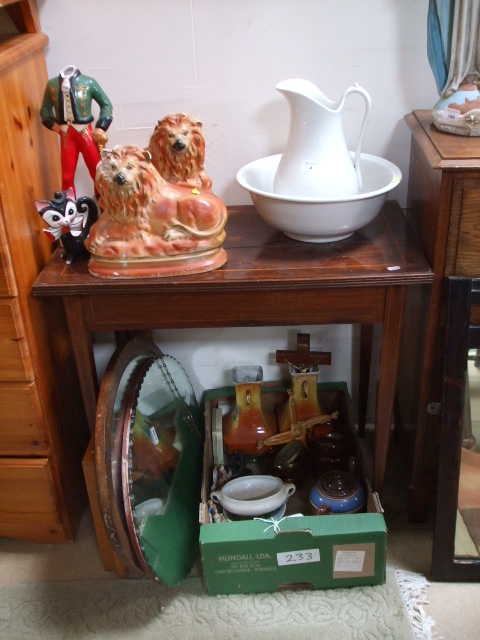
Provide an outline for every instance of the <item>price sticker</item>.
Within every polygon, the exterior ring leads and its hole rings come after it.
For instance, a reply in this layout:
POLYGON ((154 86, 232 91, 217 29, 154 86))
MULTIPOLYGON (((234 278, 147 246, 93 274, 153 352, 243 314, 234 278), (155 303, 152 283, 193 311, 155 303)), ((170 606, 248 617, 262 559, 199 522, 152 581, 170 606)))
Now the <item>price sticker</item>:
POLYGON ((353 572, 360 573, 362 572, 365 559, 365 551, 343 550, 338 550, 335 557, 334 570, 336 572, 353 572))
POLYGON ((462 114, 458 111, 459 110, 451 109, 447 107, 444 112, 445 114, 445 118, 448 120, 452 121, 456 121, 460 119, 462 114))
POLYGON ((306 550, 302 550, 289 552, 277 553, 277 562, 278 566, 285 566, 302 564, 320 562, 320 554, 319 549, 310 549, 306 550))

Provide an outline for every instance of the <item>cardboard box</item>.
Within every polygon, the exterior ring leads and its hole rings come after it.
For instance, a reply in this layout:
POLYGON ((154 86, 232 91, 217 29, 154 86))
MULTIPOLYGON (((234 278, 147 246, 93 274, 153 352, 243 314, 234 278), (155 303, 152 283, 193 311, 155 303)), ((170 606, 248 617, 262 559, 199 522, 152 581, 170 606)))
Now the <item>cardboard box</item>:
MULTIPOLYGON (((381 584, 385 582, 386 559, 386 526, 377 494, 372 493, 364 471, 360 450, 360 473, 368 493, 367 506, 365 513, 318 516, 309 515, 308 492, 316 477, 305 483, 305 489, 297 491, 288 501, 285 516, 277 522, 257 520, 214 523, 210 522, 207 502, 211 491, 213 463, 212 410, 227 402, 233 405, 235 398, 234 387, 207 391, 205 399, 206 436, 205 440, 204 469, 200 510, 200 545, 205 585, 209 595, 240 593, 255 593, 297 588, 319 589, 381 584), (297 513, 307 514, 295 517, 297 513)), ((318 385, 320 402, 330 413, 336 410, 340 412, 339 421, 353 429, 350 397, 345 383, 325 384, 318 385)), ((273 408, 286 399, 286 387, 279 385, 263 389, 262 400, 266 408, 273 408)))

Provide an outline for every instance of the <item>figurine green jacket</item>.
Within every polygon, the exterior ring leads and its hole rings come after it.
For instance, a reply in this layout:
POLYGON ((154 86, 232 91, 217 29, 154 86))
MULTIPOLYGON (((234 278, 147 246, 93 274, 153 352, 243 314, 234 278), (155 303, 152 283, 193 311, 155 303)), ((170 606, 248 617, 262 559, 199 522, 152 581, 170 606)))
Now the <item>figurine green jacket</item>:
MULTIPOLYGON (((82 74, 77 68, 71 79, 70 97, 74 115, 74 124, 90 124, 94 119, 92 112, 92 101, 96 102, 100 108, 99 117, 94 128, 100 128, 106 131, 112 122, 112 103, 96 81, 92 78, 82 74)), ((42 122, 48 129, 52 129, 54 123, 61 125, 70 124, 66 119, 64 112, 63 99, 61 88, 63 78, 59 75, 48 81, 40 111, 42 122)))

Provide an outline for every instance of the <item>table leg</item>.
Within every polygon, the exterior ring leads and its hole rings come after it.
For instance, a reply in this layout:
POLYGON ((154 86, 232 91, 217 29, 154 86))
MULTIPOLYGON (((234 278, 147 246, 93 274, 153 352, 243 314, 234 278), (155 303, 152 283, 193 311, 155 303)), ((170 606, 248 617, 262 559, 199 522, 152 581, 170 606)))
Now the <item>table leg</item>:
POLYGON ((82 304, 79 298, 71 297, 64 297, 64 303, 71 341, 76 364, 83 401, 91 435, 95 430, 96 412, 98 392, 98 383, 94 355, 92 337, 86 326, 82 308, 82 304))
POLYGON ((402 286, 386 287, 386 295, 382 338, 380 356, 376 414, 374 455, 372 486, 373 491, 381 493, 384 483, 388 450, 392 423, 400 348, 406 292, 406 287, 402 286))
POLYGON ((359 383, 359 390, 358 411, 359 415, 358 420, 358 433, 359 437, 363 437, 365 433, 366 418, 368 402, 370 370, 371 366, 374 324, 362 324, 360 328, 360 360, 359 383))

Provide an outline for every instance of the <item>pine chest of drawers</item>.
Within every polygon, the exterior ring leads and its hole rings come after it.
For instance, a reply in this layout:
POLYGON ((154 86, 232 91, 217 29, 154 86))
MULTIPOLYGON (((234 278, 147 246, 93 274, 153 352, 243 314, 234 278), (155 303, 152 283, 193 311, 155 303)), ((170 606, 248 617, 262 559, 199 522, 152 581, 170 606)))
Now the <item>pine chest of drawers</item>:
POLYGON ((11 15, 17 24, 23 19, 23 24, 10 35, 0 35, 0 248, 0 535, 39 542, 66 542, 72 540, 86 502, 81 460, 89 440, 62 306, 55 301, 38 301, 31 295, 32 283, 51 255, 51 246, 43 232, 44 224, 34 207, 35 199, 49 199, 61 186, 58 143, 56 136, 42 126, 39 111, 47 78, 44 49, 49 39, 39 31, 35 3, 21 2, 23 13, 13 11, 15 2, 0 2, 0 20, 9 25, 11 15))

